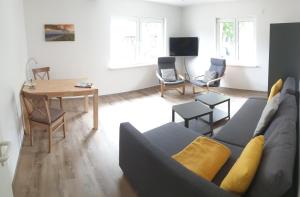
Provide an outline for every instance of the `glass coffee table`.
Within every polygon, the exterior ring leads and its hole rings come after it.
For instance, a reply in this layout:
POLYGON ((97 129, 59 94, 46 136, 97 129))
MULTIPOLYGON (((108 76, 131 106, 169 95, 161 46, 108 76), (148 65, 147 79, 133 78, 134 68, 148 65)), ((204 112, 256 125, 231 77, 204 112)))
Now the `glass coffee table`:
POLYGON ((197 124, 198 126, 197 130, 199 130, 199 125, 202 125, 201 129, 200 127, 201 134, 205 135, 208 134, 213 134, 213 110, 201 103, 201 102, 194 101, 192 102, 176 105, 175 104, 172 108, 172 122, 176 121, 175 120, 175 112, 179 115, 184 119, 184 126, 188 128, 190 127, 190 121, 194 121, 192 122, 193 128, 194 131, 197 124), (208 119, 208 125, 202 121, 197 119, 201 117, 205 117, 206 115, 208 119), (203 124, 207 125, 204 129, 203 124), (207 130, 207 126, 209 127, 207 130))
MULTIPOLYGON (((217 122, 221 120, 228 119, 226 118, 230 119, 230 97, 227 96, 219 93, 213 92, 210 92, 196 96, 195 101, 201 102, 203 104, 207 106, 211 109, 213 110, 213 123, 217 122), (228 104, 227 109, 227 113, 219 109, 215 108, 215 106, 227 102, 228 104)), ((201 118, 207 122, 209 122, 209 119, 206 117, 201 118)))

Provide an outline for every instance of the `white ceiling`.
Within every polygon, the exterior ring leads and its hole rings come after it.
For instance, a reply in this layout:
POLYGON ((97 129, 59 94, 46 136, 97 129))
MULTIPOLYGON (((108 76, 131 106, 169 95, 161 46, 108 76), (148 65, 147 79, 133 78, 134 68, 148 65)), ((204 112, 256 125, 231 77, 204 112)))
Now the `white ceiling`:
POLYGON ((236 0, 145 0, 148 1, 154 2, 167 4, 179 6, 186 6, 198 4, 204 3, 208 3, 223 2, 238 1, 236 0))

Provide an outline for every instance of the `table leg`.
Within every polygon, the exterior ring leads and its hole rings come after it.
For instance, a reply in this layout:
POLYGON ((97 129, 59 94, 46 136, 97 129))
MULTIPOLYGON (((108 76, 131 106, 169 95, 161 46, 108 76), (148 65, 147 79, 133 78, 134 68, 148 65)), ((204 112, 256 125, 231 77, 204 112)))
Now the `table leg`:
POLYGON ((22 118, 23 122, 24 132, 25 135, 29 134, 30 128, 30 124, 27 111, 25 107, 25 103, 23 98, 21 94, 20 98, 21 106, 22 118))
POLYGON ((175 120, 175 112, 176 111, 172 110, 172 122, 176 121, 175 120))
POLYGON ((84 98, 84 112, 86 112, 87 113, 89 109, 89 104, 88 95, 85 95, 84 98))
POLYGON ((210 127, 211 137, 213 134, 213 113, 212 111, 209 115, 209 123, 210 127))
POLYGON ((230 98, 228 101, 228 117, 230 120, 230 98))
POLYGON ((96 89, 93 96, 93 120, 94 130, 98 130, 98 98, 99 100, 98 94, 98 90, 96 89))
POLYGON ((185 119, 184 123, 186 128, 189 128, 189 120, 185 119))

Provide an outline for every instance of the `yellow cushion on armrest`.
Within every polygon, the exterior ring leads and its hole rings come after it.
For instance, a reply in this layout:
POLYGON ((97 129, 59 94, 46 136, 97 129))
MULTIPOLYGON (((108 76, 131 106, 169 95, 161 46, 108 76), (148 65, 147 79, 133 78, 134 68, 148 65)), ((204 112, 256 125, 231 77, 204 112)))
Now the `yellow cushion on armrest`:
POLYGON ((228 159, 231 153, 230 149, 224 145, 218 142, 206 137, 199 137, 190 144, 178 153, 172 156, 172 158, 196 174, 209 181, 211 181, 215 176, 228 159))
POLYGON ((268 99, 269 100, 274 96, 281 91, 283 84, 283 83, 282 79, 280 79, 272 86, 268 99))
POLYGON ((252 181, 255 175, 259 165, 263 151, 264 145, 264 137, 265 136, 261 135, 252 139, 246 146, 240 156, 235 163, 227 175, 222 182, 220 186, 223 189, 240 195, 246 192, 252 181))

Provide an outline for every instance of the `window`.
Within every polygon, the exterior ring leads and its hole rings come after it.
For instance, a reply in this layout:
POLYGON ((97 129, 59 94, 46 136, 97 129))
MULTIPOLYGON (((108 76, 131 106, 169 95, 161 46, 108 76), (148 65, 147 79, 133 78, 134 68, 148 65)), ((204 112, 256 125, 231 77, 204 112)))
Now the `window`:
POLYGON ((145 65, 149 65, 153 64, 157 61, 157 57, 164 55, 164 40, 164 19, 141 18, 133 17, 113 17, 111 21, 111 39, 110 62, 110 68, 121 68, 138 66, 145 65))
POLYGON ((229 64, 245 66, 256 66, 256 40, 255 19, 217 19, 217 52, 220 58, 225 58, 229 63, 229 64))

